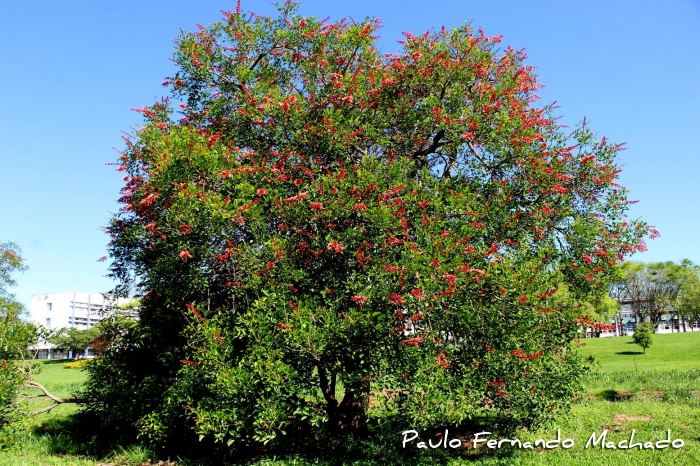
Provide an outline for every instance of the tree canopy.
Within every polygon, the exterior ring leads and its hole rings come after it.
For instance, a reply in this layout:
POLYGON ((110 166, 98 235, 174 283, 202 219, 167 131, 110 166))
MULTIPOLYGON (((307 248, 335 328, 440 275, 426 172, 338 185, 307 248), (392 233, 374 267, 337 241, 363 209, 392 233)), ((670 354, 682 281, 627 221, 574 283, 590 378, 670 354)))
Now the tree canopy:
POLYGON ((605 290, 614 263, 644 246, 645 223, 626 221, 627 191, 615 183, 619 170, 615 158, 622 146, 597 137, 585 122, 570 131, 557 124, 552 105, 536 106, 538 83, 523 54, 468 26, 405 35, 400 53, 383 55, 376 46, 379 20, 333 22, 297 16, 295 4, 280 4, 278 19, 227 11, 223 20, 178 38, 174 59, 179 71, 164 82, 172 97, 137 110, 146 118, 143 126, 127 139, 118 167, 125 175, 121 212, 110 221, 112 272, 125 289, 135 285, 142 295, 139 323, 128 329, 115 329, 102 356, 92 366, 87 390, 99 399, 90 408, 111 428, 164 447, 183 448, 187 436, 237 449, 260 442, 277 442, 290 432, 356 432, 365 429, 368 418, 384 417, 418 427, 481 421, 504 430, 543 423, 571 400, 586 364, 570 349, 582 302, 605 290), (568 288, 567 299, 551 300, 562 283, 568 288))
POLYGON ((81 330, 74 328, 65 327, 57 330, 51 336, 48 341, 59 349, 72 352, 75 357, 82 353, 87 349, 94 349, 94 341, 101 335, 101 325, 96 325, 90 328, 81 330))

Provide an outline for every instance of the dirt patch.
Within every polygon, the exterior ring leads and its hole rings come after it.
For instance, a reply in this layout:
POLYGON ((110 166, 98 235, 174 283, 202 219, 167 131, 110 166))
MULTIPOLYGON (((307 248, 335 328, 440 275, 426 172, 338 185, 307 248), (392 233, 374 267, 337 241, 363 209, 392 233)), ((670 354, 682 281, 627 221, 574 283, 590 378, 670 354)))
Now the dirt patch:
POLYGON ((627 400, 633 397, 635 393, 626 392, 622 391, 618 391, 613 394, 612 399, 614 401, 620 401, 627 400))
POLYGON ((619 425, 623 425, 628 422, 635 421, 649 421, 653 419, 651 416, 645 415, 637 416, 639 415, 616 414, 613 418, 613 422, 619 425))

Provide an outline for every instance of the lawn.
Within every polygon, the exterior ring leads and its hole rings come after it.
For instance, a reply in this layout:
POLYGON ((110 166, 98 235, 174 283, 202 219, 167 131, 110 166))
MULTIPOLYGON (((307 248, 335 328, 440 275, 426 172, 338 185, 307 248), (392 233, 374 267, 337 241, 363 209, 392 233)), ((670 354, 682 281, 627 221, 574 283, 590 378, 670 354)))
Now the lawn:
POLYGON ((63 365, 73 360, 42 360, 40 364, 41 369, 39 373, 34 376, 34 380, 45 386, 50 391, 58 396, 63 396, 68 395, 82 384, 86 379, 87 375, 85 371, 77 369, 65 369, 63 365))
POLYGON ((579 352, 584 356, 592 355, 601 363, 600 370, 604 372, 631 371, 661 371, 671 369, 681 370, 694 369, 700 369, 700 332, 661 334, 654 334, 652 346, 643 353, 642 348, 632 342, 632 337, 594 338, 580 340, 587 346, 580 347, 579 352))
MULTIPOLYGON (((551 441, 560 430, 562 439, 573 439, 574 447, 535 451, 509 447, 506 443, 501 449, 489 449, 483 446, 476 449, 417 449, 414 442, 403 449, 401 431, 374 426, 370 438, 359 442, 344 444, 324 444, 303 453, 259 457, 252 463, 258 465, 312 465, 352 464, 423 465, 441 464, 528 465, 621 466, 666 464, 675 466, 700 464, 700 332, 696 333, 654 335, 654 343, 645 354, 627 337, 583 340, 587 344, 579 349, 581 354, 594 356, 598 364, 595 372, 585 380, 585 394, 575 402, 569 415, 563 416, 554 424, 534 432, 520 431, 513 437, 525 442, 540 439, 551 441), (670 428, 670 440, 683 439, 683 448, 617 450, 586 446, 592 434, 599 436, 607 430, 606 440, 615 444, 630 438, 631 432, 635 431, 635 442, 656 442, 665 439, 670 428)), ((33 428, 10 449, 0 453, 0 466, 19 465, 82 465, 106 464, 126 466, 148 463, 149 451, 136 447, 116 447, 110 452, 96 456, 88 455, 86 446, 73 440, 68 420, 77 407, 66 405, 33 419, 33 428)), ((58 396, 66 396, 85 380, 85 371, 63 368, 62 362, 43 361, 43 371, 34 378, 58 396)), ((450 439, 458 435, 466 442, 474 436, 468 433, 451 432, 450 439)), ((421 432, 421 441, 440 440, 421 432)))

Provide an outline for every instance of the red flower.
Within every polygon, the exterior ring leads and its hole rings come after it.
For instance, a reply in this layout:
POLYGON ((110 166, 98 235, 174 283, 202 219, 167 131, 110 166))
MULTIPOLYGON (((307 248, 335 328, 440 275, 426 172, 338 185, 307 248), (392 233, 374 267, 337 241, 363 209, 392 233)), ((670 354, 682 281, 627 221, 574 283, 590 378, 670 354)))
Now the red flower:
POLYGON ((486 251, 484 255, 486 256, 490 255, 498 250, 498 248, 497 244, 493 243, 491 247, 486 251))
POLYGON ((350 298, 352 302, 359 305, 360 307, 367 302, 369 298, 365 296, 362 296, 354 295, 350 298))
POLYGON ((308 193, 301 193, 297 195, 289 197, 284 199, 284 201, 291 204, 291 203, 295 203, 305 199, 308 197, 308 193))
POLYGON ((189 224, 185 224, 180 226, 180 231, 184 234, 188 233, 192 227, 193 226, 189 224))
POLYGON ((489 387, 498 387, 503 386, 507 383, 505 381, 501 380, 497 380, 495 381, 491 381, 486 383, 486 386, 489 387))
POLYGON ((593 263, 593 259, 589 256, 588 255, 584 255, 583 258, 584 262, 588 263, 586 264, 591 264, 593 263))
POLYGON ((425 292, 419 289, 412 289, 410 293, 415 297, 420 300, 422 300, 425 296, 425 292))
POLYGON ((523 304, 527 302, 529 298, 526 296, 521 296, 518 298, 518 302, 521 304, 523 304))
POLYGON ((274 262, 270 261, 269 260, 266 264, 266 267, 268 270, 274 268, 275 266, 274 262))
POLYGON ((390 304, 395 305, 403 305, 405 302, 402 296, 396 293, 391 293, 389 294, 390 304))
POLYGON ((342 98, 341 101, 345 103, 350 104, 353 102, 353 98, 351 95, 347 95, 342 98))
POLYGON ((310 202, 309 205, 312 210, 323 210, 324 208, 323 203, 319 202, 310 202))
POLYGON ((329 243, 327 247, 330 250, 337 254, 341 253, 345 250, 342 244, 338 242, 334 241, 330 243, 329 243))
POLYGON ((446 358, 444 354, 439 354, 436 358, 436 360, 439 366, 443 368, 449 368, 451 365, 449 361, 446 358))
POLYGON ((262 195, 266 194, 266 190, 262 188, 258 188, 260 189, 257 189, 256 194, 259 196, 264 196, 262 195))
POLYGON ((352 208, 353 211, 357 212, 366 210, 367 206, 367 204, 363 203, 356 203, 352 208))
POLYGON ((423 337, 416 337, 404 340, 400 342, 408 346, 413 346, 418 347, 419 345, 423 343, 424 339, 423 337))
POLYGON ((186 250, 184 250, 179 253, 179 255, 180 259, 185 260, 192 258, 192 256, 190 252, 186 250))

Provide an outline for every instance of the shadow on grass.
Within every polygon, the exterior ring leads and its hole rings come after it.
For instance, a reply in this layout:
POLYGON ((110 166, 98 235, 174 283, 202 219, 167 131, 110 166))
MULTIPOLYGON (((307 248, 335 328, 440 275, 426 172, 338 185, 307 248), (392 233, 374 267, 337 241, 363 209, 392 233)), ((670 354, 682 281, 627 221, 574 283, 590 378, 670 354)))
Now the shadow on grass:
POLYGON ((596 393, 597 398, 602 399, 609 401, 622 401, 631 399, 634 395, 633 393, 608 389, 596 393))
POLYGON ((646 354, 640 351, 625 351, 621 352, 617 352, 614 354, 621 355, 641 355, 646 354))
MULTIPOLYGON (((496 458, 507 461, 517 452, 508 448, 497 450, 481 449, 477 451, 468 449, 476 432, 491 431, 487 427, 474 425, 451 426, 419 431, 419 438, 407 443, 404 449, 402 432, 411 429, 401 425, 386 423, 371 426, 367 434, 361 437, 330 435, 318 431, 316 436, 308 435, 292 438, 286 437, 282 442, 275 445, 257 445, 240 451, 234 456, 218 445, 204 454, 181 454, 177 459, 177 465, 224 465, 228 464, 275 465, 279 464, 328 466, 343 465, 364 465, 411 466, 444 465, 458 461, 462 464, 477 464, 487 458, 496 458), (437 444, 442 440, 445 430, 449 429, 448 439, 460 439, 462 448, 417 448, 418 442, 437 444)), ((91 460, 122 464, 160 464, 155 459, 165 460, 174 458, 162 453, 158 455, 143 447, 135 444, 124 445, 109 441, 96 430, 81 424, 80 414, 48 419, 34 430, 33 435, 43 443, 51 455, 62 456, 74 456, 91 460), (122 458, 130 455, 135 459, 124 463, 122 458)))
POLYGON ((150 464, 148 461, 149 451, 135 444, 129 444, 121 445, 114 441, 107 435, 99 433, 97 426, 85 423, 79 412, 63 416, 47 417, 43 422, 32 429, 32 436, 52 455, 61 457, 70 456, 97 461, 104 460, 111 463, 113 459, 118 459, 120 464, 150 464))
MULTIPOLYGON (((367 434, 361 437, 327 435, 317 439, 306 438, 266 450, 259 450, 255 456, 245 458, 237 457, 234 462, 258 464, 290 464, 327 466, 334 465, 378 465, 397 466, 404 465, 413 466, 454 464, 456 460, 461 464, 478 464, 488 457, 509 461, 517 451, 507 447, 500 450, 481 448, 477 451, 469 449, 475 433, 493 430, 484 425, 474 425, 445 426, 419 431, 419 437, 403 446, 403 432, 416 429, 393 423, 388 422, 371 426, 367 434), (445 448, 442 442, 446 430, 448 430, 448 440, 460 439, 461 448, 445 448), (278 459, 281 463, 269 463, 272 458, 278 459), (424 442, 424 448, 418 449, 419 442, 424 442), (432 443, 435 447, 425 448, 432 443)), ((413 433, 405 436, 410 439, 413 433)))
POLYGON ((72 359, 33 359, 32 362, 39 362, 45 364, 43 365, 63 364, 73 362, 76 360, 72 359))

